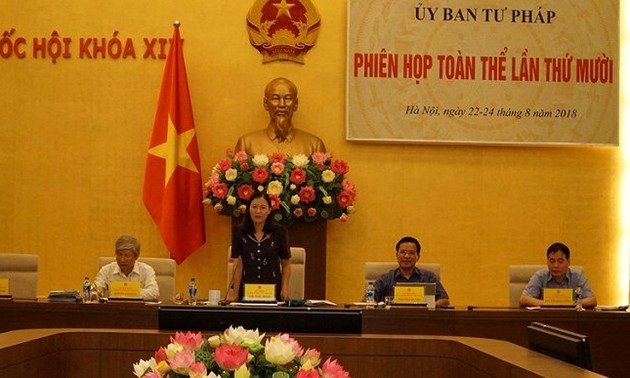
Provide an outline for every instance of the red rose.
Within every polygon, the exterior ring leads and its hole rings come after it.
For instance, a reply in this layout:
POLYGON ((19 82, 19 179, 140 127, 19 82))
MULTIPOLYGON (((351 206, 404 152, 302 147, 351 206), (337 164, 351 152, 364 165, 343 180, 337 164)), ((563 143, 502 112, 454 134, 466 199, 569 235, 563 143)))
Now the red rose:
POLYGON ((299 193, 300 201, 304 203, 308 203, 312 202, 315 198, 315 192, 312 186, 306 186, 301 188, 299 193))
POLYGON ((263 183, 267 180, 269 175, 267 170, 265 168, 261 167, 257 167, 254 171, 252 175, 252 179, 257 182, 259 183, 263 183))

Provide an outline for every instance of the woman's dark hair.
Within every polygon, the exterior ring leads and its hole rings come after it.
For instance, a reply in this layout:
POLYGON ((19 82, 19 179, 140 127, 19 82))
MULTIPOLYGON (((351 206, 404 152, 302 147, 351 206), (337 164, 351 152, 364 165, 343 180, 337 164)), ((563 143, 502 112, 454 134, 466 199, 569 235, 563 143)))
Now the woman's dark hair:
MULTIPOLYGON (((250 211, 250 205, 254 199, 262 198, 266 201, 267 205, 271 208, 272 204, 269 195, 265 192, 256 191, 250 198, 248 203, 246 209, 243 219, 239 227, 244 231, 248 233, 254 232, 254 227, 253 222, 251 218, 250 211)), ((272 231, 277 228, 277 225, 273 222, 271 213, 266 219, 263 229, 266 233, 272 231)))

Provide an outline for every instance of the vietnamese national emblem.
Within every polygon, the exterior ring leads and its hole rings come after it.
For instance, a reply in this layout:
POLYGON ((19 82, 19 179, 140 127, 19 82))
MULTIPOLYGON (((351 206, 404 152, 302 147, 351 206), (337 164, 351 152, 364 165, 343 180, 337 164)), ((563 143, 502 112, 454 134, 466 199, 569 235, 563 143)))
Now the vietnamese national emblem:
POLYGON ((303 55, 314 46, 320 26, 321 19, 317 10, 310 0, 259 0, 254 3, 247 16, 247 24, 250 42, 263 56, 263 63, 279 60, 289 60, 304 64, 303 55))

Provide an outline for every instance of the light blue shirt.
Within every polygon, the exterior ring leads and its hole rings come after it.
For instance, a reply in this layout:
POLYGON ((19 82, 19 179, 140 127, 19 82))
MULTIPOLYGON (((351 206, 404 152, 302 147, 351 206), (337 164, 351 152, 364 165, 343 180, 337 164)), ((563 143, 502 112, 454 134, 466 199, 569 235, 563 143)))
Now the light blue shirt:
POLYGON ((595 296, 587 280, 581 271, 575 270, 568 268, 566 275, 563 281, 559 282, 554 279, 548 269, 544 268, 533 274, 524 290, 523 290, 522 295, 533 297, 542 300, 544 288, 570 288, 574 289, 580 287, 582 290, 582 298, 589 298, 595 296))

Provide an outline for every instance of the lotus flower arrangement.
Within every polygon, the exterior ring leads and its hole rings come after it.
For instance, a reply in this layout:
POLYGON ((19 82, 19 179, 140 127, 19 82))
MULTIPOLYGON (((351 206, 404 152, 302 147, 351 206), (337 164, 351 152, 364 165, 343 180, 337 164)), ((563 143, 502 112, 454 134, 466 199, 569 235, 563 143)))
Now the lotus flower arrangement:
POLYGON ((201 333, 177 332, 172 336, 170 344, 157 350, 154 356, 148 360, 141 360, 133 366, 135 376, 145 378, 179 378, 183 377, 200 378, 258 378, 349 378, 350 374, 335 360, 330 357, 320 366, 321 359, 320 352, 315 349, 303 349, 298 342, 287 334, 281 333, 265 340, 265 334, 259 334, 258 330, 248 330, 241 327, 235 328, 231 326, 221 334, 204 338, 201 333))
POLYGON ((310 157, 302 154, 290 156, 279 153, 269 155, 261 154, 251 155, 241 151, 235 153, 228 148, 227 156, 219 161, 214 167, 209 179, 204 186, 204 204, 208 207, 212 207, 218 214, 239 217, 245 212, 248 201, 255 191, 264 191, 270 196, 272 203, 272 219, 276 222, 287 225, 301 219, 307 221, 338 219, 344 221, 355 211, 356 189, 354 183, 346 177, 349 170, 348 162, 333 159, 330 153, 315 152, 310 157))

